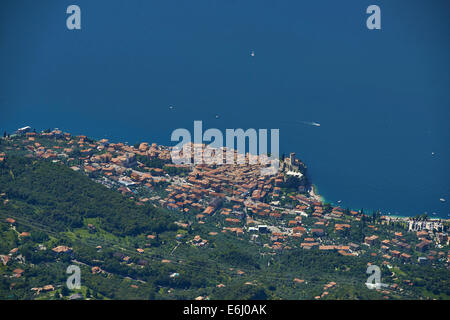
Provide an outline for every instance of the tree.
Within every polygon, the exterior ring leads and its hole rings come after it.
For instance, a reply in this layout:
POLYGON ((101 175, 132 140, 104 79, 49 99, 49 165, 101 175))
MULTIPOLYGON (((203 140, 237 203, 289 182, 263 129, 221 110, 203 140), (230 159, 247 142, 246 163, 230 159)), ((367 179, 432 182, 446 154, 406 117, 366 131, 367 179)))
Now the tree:
POLYGON ((61 295, 65 297, 66 295, 67 297, 70 293, 68 288, 66 287, 68 286, 63 285, 61 289, 61 295))
POLYGON ((291 188, 296 189, 300 186, 302 185, 302 181, 298 177, 289 175, 291 176, 288 176, 285 182, 284 186, 289 189, 291 188))

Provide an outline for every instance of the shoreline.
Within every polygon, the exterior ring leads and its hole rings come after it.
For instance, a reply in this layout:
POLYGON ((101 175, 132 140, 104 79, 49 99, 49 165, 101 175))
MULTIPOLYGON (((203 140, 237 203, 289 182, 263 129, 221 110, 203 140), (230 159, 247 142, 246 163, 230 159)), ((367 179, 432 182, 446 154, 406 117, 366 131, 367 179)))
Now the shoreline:
MULTIPOLYGON (((317 201, 319 201, 323 203, 329 203, 333 206, 339 206, 340 208, 340 204, 337 204, 330 201, 327 201, 324 196, 320 195, 318 189, 317 185, 313 184, 311 184, 311 190, 307 193, 311 196, 310 197, 317 201)), ((396 219, 413 219, 415 216, 410 215, 392 214, 383 213, 380 211, 382 216, 383 216, 396 219)), ((427 220, 435 220, 450 221, 450 218, 436 217, 429 216, 428 215, 427 220)), ((355 209, 349 208, 351 210, 360 211, 355 209)))
MULTIPOLYGON (((312 183, 311 188, 308 192, 309 196, 316 201, 323 203, 329 203, 333 206, 337 206, 343 208, 340 203, 336 203, 331 201, 327 201, 325 197, 319 193, 319 189, 316 184, 312 183)), ((384 213, 380 211, 382 216, 394 218, 399 219, 412 219, 419 214, 413 215, 391 214, 384 213)), ((449 221, 450 218, 444 217, 439 217, 441 216, 435 217, 428 214, 428 220, 440 220, 449 221)), ((86 136, 93 140, 98 141, 104 138, 93 135, 86 135, 86 136)), ((117 143, 123 143, 126 145, 130 145, 129 142, 122 142, 120 138, 117 138, 117 143)), ((355 209, 348 207, 351 210, 359 211, 361 209, 355 209)), ((85 134, 72 134, 75 136, 83 135, 85 134)), ((366 209, 369 211, 374 211, 372 210, 366 209)))
POLYGON ((308 192, 310 196, 311 197, 315 200, 319 201, 323 203, 327 202, 326 201, 326 199, 318 193, 318 189, 316 185, 312 184, 311 185, 311 190, 308 192))

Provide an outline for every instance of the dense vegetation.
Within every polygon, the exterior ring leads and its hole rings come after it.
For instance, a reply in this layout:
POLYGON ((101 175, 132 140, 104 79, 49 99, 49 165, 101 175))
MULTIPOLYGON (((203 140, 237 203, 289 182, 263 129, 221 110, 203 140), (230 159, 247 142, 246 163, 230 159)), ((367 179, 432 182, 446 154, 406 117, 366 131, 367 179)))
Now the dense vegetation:
POLYGON ((59 231, 82 226, 84 218, 100 218, 103 228, 107 231, 120 236, 164 231, 174 227, 169 216, 162 211, 149 205, 136 206, 134 202, 101 185, 93 183, 89 178, 79 173, 74 172, 66 166, 45 161, 37 161, 22 157, 12 156, 0 164, 0 183, 2 192, 6 192, 7 198, 19 200, 8 205, 14 207, 16 215, 21 216, 47 224, 59 231))
MULTIPOLYGON (((352 299, 383 299, 383 293, 365 288, 367 263, 374 261, 380 265, 382 260, 341 256, 336 252, 296 249, 275 253, 251 241, 249 235, 238 237, 234 234, 220 232, 214 236, 209 235, 223 225, 222 218, 216 214, 206 224, 199 224, 193 216, 167 211, 149 204, 143 204, 94 182, 85 175, 60 164, 18 156, 8 156, 0 165, 0 254, 8 254, 12 248, 19 248, 7 265, 0 264, 0 299, 64 299, 76 292, 82 293, 84 297, 94 299, 192 299, 201 295, 216 299, 312 299, 324 291, 324 285, 334 280, 339 285, 323 298, 352 299), (67 266, 78 264, 82 271, 82 289, 70 291, 65 287, 67 266), (36 295, 30 288, 43 286, 53 284, 56 290, 36 295), (194 246, 191 241, 196 234, 209 241, 205 247, 194 246), (68 253, 55 253, 50 249, 61 245, 70 246, 73 250, 68 253), (23 275, 18 278, 11 276, 16 268, 24 269, 23 275), (7 216, 17 220, 14 225, 4 222, 7 216), (103 272, 93 274, 91 267, 99 267, 103 272), (173 222, 185 222, 189 227, 181 227, 173 222), (30 237, 19 237, 21 232, 30 232, 30 237), (303 279, 304 283, 294 283, 293 278, 303 279), (182 235, 183 241, 176 240, 176 235, 182 235), (137 248, 144 248, 143 252, 137 252, 137 248)), ((382 279, 390 283, 401 283, 405 279, 412 279, 416 284, 407 295, 394 292, 390 298, 417 298, 425 295, 443 299, 449 298, 448 269, 404 265, 394 276, 386 267, 382 267, 382 279)), ((361 227, 341 236, 359 240, 368 232, 367 223, 362 220, 361 227)))

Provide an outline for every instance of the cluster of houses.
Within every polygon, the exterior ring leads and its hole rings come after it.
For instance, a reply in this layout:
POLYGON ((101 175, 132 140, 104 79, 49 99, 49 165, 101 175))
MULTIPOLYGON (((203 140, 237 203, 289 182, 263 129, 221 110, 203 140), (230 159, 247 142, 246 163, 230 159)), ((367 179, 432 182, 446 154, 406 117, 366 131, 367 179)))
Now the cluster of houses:
MULTIPOLYGON (((155 144, 142 143, 132 146, 121 143, 112 143, 105 139, 93 141, 84 136, 74 136, 56 129, 45 133, 38 133, 25 130, 19 134, 24 136, 24 147, 35 157, 70 163, 73 170, 81 170, 88 174, 97 174, 117 185, 119 191, 125 194, 133 194, 137 187, 145 187, 151 190, 160 182, 166 182, 166 196, 157 198, 160 206, 189 215, 194 215, 201 224, 212 215, 223 216, 222 232, 229 232, 239 236, 248 233, 262 233, 271 232, 270 241, 264 245, 275 250, 289 249, 295 246, 308 250, 315 248, 325 251, 334 250, 342 255, 357 256, 361 248, 356 243, 335 243, 327 233, 332 232, 338 234, 344 233, 352 228, 352 221, 358 221, 363 217, 361 212, 352 210, 348 212, 338 206, 325 206, 321 200, 313 194, 306 193, 304 184, 299 187, 297 192, 288 194, 282 193, 287 177, 291 175, 301 177, 299 170, 302 164, 293 153, 282 162, 281 170, 276 175, 261 175, 262 164, 250 164, 248 154, 243 165, 171 164, 171 148, 155 144), (175 178, 166 173, 169 167, 184 168, 187 175, 175 178), (138 162, 138 156, 164 163, 164 167, 147 167, 145 163, 138 162), (45 137, 50 143, 43 145, 36 140, 38 136, 45 137), (277 228, 270 228, 259 220, 272 221, 277 228), (307 225, 301 218, 312 218, 307 225), (289 205, 279 205, 287 200, 289 205)), ((413 250, 425 253, 437 245, 448 245, 448 235, 444 232, 442 223, 434 221, 408 221, 408 230, 416 233, 420 242, 413 248, 397 233, 393 239, 380 240, 378 234, 365 237, 364 244, 370 247, 379 247, 379 254, 387 261, 396 258, 406 262, 411 260, 413 250)), ((194 156, 204 156, 204 145, 197 149, 191 144, 194 156)), ((434 255, 423 256, 428 260, 439 259, 443 254, 442 250, 434 255)), ((193 243, 198 246, 206 245, 207 241, 194 239, 193 243)), ((148 201, 148 198, 139 198, 138 205, 148 201)), ((382 217, 388 224, 392 218, 382 217)), ((0 154, 0 162, 4 155, 0 154)), ((376 231, 376 226, 370 226, 376 231)))

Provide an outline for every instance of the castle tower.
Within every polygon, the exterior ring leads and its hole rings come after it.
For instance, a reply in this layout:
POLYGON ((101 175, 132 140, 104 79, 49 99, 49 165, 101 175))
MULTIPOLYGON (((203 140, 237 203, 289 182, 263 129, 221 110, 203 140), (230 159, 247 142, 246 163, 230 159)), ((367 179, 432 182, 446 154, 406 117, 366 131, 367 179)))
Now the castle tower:
POLYGON ((294 165, 295 163, 295 153, 290 153, 290 165, 294 165))

